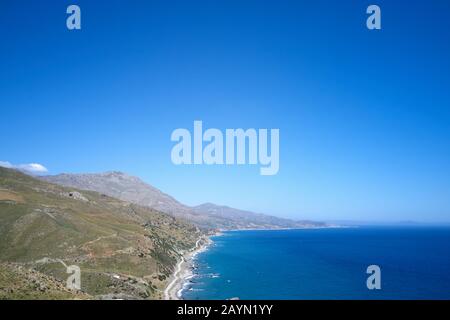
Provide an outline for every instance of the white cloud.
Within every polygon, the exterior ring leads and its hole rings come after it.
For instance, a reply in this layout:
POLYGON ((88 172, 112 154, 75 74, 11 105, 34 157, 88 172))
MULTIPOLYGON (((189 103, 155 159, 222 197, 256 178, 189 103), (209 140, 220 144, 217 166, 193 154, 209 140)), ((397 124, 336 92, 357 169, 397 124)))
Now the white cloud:
POLYGON ((23 170, 35 173, 44 173, 49 171, 43 166, 43 165, 35 163, 29 163, 31 164, 26 164, 18 165, 18 168, 23 169, 23 170))
POLYGON ((13 167, 11 163, 3 161, 0 161, 0 167, 8 168, 12 168, 13 167))
POLYGON ((40 174, 48 172, 47 168, 40 164, 36 163, 23 164, 15 165, 7 161, 0 161, 0 167, 11 168, 16 169, 30 173, 36 174, 40 174))

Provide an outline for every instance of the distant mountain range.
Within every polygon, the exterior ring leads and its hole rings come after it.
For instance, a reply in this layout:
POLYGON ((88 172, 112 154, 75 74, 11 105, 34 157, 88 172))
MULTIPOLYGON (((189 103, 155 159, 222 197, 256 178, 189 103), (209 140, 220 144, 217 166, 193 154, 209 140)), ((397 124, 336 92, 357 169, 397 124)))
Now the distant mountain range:
POLYGON ((222 206, 211 203, 207 203, 192 207, 193 211, 201 215, 205 215, 219 219, 231 221, 236 225, 236 228, 263 228, 267 229, 286 228, 305 228, 322 227, 327 225, 324 223, 304 220, 300 221, 286 219, 264 214, 232 208, 227 206, 222 206))
POLYGON ((325 223, 309 221, 296 221, 237 209, 226 206, 221 206, 211 203, 207 203, 194 207, 190 207, 181 203, 171 196, 144 182, 138 178, 121 172, 111 171, 112 172, 85 174, 62 174, 50 176, 41 176, 40 179, 63 186, 86 190, 94 191, 138 205, 147 207, 179 217, 187 220, 202 228, 225 229, 225 230, 236 229, 271 229, 290 228, 323 227, 327 225, 325 223))

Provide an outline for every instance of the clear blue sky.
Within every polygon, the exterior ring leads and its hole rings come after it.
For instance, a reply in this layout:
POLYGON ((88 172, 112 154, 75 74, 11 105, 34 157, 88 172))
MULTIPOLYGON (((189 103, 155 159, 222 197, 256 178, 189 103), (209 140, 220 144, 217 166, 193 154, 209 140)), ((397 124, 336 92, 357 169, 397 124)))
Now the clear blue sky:
POLYGON ((283 216, 314 219, 343 219, 385 221, 409 220, 450 222, 450 1, 373 1, 382 9, 382 31, 369 31, 365 26, 367 1, 63 1, 37 1, 3 0, 0 4, 0 79, 1 137, 0 160, 15 163, 41 163, 52 173, 120 170, 136 175, 191 206, 207 201, 283 216), (277 176, 259 176, 259 166, 174 166, 170 158, 172 129, 192 127, 194 120, 202 120, 206 128, 280 128, 280 170, 277 176), (79 4, 82 11, 82 31, 67 31, 65 10, 69 4, 79 4))

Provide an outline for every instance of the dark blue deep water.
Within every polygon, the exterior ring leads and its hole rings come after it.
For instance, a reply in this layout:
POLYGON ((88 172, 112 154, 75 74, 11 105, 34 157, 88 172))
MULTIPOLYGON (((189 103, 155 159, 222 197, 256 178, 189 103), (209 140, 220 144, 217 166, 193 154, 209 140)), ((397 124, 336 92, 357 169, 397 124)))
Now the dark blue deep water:
POLYGON ((184 299, 225 299, 235 297, 242 299, 450 299, 450 227, 361 227, 360 228, 288 230, 274 231, 246 231, 226 232, 223 236, 213 237, 214 245, 207 251, 197 256, 195 275, 182 293, 184 299), (381 267, 381 290, 368 290, 366 284, 366 267, 373 264, 381 267))

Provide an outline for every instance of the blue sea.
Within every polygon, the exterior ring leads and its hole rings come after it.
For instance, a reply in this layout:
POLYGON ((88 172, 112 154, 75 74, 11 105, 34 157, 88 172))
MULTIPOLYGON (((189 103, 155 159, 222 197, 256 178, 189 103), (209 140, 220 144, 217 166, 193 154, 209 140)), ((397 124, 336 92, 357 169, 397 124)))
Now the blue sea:
POLYGON ((195 258, 194 275, 181 294, 184 299, 227 299, 235 297, 242 299, 450 299, 450 227, 359 227, 351 228, 289 230, 265 231, 238 231, 226 232, 220 236, 213 237, 214 244, 206 251, 195 258), (366 284, 367 276, 366 270, 369 265, 378 265, 381 269, 381 290, 368 290, 366 284))

